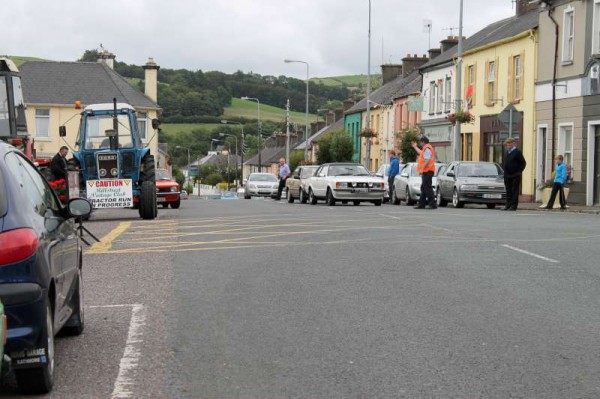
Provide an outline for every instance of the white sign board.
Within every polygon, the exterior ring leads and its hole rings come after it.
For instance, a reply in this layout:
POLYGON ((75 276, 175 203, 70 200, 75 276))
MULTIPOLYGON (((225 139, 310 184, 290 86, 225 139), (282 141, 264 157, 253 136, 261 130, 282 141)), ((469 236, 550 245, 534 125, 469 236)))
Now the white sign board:
POLYGON ((92 204, 94 208, 120 208, 133 207, 132 179, 108 179, 106 180, 91 180, 87 181, 87 198, 92 204))

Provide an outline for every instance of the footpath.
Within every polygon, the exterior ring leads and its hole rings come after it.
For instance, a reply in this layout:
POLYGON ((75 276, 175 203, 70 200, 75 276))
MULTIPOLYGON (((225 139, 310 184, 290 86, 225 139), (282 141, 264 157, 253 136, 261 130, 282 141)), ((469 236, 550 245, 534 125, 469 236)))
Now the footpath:
POLYGON ((534 210, 542 212, 561 212, 574 213, 593 214, 600 215, 600 206, 569 205, 567 201, 567 209, 563 211, 559 208, 548 210, 540 207, 541 203, 537 202, 533 202, 527 203, 520 202, 518 209, 523 210, 533 211, 534 210))

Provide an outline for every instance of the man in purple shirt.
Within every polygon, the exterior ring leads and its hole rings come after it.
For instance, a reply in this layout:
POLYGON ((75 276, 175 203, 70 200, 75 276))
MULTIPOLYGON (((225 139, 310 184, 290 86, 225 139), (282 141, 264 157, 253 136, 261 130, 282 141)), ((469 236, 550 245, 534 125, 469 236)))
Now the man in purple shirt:
POLYGON ((276 200, 280 200, 283 189, 285 187, 287 178, 290 174, 290 169, 288 165, 285 161, 285 158, 281 158, 279 161, 280 166, 278 175, 280 180, 279 181, 278 191, 277 195, 276 200))

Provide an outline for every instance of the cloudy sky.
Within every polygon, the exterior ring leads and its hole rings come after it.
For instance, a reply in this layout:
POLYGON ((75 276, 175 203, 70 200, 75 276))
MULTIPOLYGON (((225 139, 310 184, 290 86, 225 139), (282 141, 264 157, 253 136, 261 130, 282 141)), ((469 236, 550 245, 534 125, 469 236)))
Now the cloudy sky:
MULTIPOLYGON (((310 77, 367 73, 368 0, 106 0, 89 2, 78 0, 2 0, 0 54, 32 56, 53 60, 74 61, 87 49, 98 49, 100 44, 116 55, 119 61, 141 65, 151 56, 163 67, 232 73, 238 70, 266 75, 306 77, 306 65, 282 63, 285 58, 301 60, 310 63, 310 77)), ((433 47, 454 28, 458 26, 460 0, 371 0, 371 31, 372 73, 378 73, 380 63, 398 63, 405 54, 425 54, 428 47, 429 35, 423 32, 424 19, 432 22, 431 43, 433 47)), ((514 15, 512 0, 464 0, 464 34, 468 36, 490 23, 514 15)))

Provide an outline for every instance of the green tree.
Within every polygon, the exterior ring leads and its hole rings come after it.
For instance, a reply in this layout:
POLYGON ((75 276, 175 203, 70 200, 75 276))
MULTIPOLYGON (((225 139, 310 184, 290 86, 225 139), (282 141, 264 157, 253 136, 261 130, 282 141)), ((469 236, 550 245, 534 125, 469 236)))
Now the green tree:
POLYGON ((304 150, 293 150, 295 151, 290 152, 288 163, 289 166, 291 171, 293 172, 298 165, 304 160, 304 150))
POLYGON ((205 184, 213 186, 217 185, 219 183, 224 181, 224 179, 222 175, 218 173, 212 173, 202 180, 203 184, 205 184))
POLYGON ((331 162, 331 156, 330 152, 331 144, 331 135, 323 138, 318 141, 318 147, 316 155, 317 155, 317 162, 320 164, 327 163, 331 162))
POLYGON ((335 132, 330 135, 330 150, 329 148, 331 162, 350 162, 352 159, 354 150, 353 145, 352 138, 342 130, 341 131, 335 132))
POLYGON ((417 141, 421 133, 419 127, 413 127, 404 129, 398 133, 397 132, 397 137, 401 139, 400 150, 400 155, 402 163, 415 162, 417 158, 417 153, 412 147, 411 143, 417 141))

